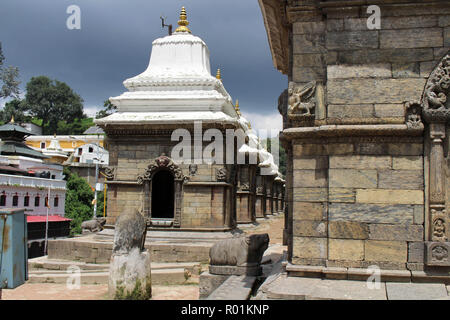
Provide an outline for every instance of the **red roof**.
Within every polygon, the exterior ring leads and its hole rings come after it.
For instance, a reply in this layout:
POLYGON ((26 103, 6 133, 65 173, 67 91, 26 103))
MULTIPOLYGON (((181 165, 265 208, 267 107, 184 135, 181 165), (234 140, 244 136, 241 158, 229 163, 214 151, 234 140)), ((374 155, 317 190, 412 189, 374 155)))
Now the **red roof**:
MULTIPOLYGON (((27 221, 28 223, 41 222, 46 222, 46 216, 39 216, 31 215, 27 215, 27 221)), ((66 218, 56 215, 49 215, 48 217, 48 221, 51 222, 72 221, 71 220, 71 219, 66 218)))

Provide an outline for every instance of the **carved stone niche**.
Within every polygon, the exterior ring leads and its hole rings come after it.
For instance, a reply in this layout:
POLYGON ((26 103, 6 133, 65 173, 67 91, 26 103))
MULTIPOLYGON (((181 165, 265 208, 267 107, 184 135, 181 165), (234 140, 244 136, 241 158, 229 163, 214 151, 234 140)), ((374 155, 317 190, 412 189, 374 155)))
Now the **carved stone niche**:
POLYGON ((151 225, 158 226, 167 226, 180 227, 181 223, 181 211, 183 191, 183 184, 190 179, 184 175, 181 169, 172 159, 163 154, 159 157, 155 158, 142 175, 139 175, 137 179, 138 184, 143 185, 144 199, 143 210, 144 216, 150 221, 151 225), (163 170, 167 171, 172 174, 174 181, 174 216, 173 221, 160 221, 152 220, 152 214, 151 210, 152 206, 152 180, 155 174, 163 170))
POLYGON ((450 236, 449 230, 450 222, 448 203, 446 203, 446 195, 448 187, 445 172, 446 160, 444 144, 447 138, 446 136, 447 126, 450 119, 450 100, 448 99, 450 91, 450 52, 449 50, 428 78, 422 98, 422 116, 428 127, 428 134, 426 138, 429 142, 429 170, 428 181, 429 189, 428 206, 430 214, 426 222, 426 226, 429 231, 426 256, 426 264, 430 266, 450 266, 449 254, 450 244, 448 240, 450 236))

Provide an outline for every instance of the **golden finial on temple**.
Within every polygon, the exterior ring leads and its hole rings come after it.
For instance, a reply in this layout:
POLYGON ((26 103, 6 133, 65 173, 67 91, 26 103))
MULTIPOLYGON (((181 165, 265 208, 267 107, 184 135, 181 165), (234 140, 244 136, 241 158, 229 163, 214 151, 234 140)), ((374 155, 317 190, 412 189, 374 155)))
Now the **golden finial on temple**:
POLYGON ((14 124, 15 123, 14 116, 13 114, 10 122, 10 123, 14 124))
POLYGON ((240 100, 236 99, 235 109, 237 114, 239 115, 237 116, 241 116, 241 113, 239 107, 239 101, 240 100))
POLYGON ((180 19, 178 22, 179 27, 174 31, 177 32, 186 32, 191 33, 191 32, 187 26, 189 25, 189 23, 187 19, 187 15, 186 12, 185 7, 182 7, 180 15, 180 19))
POLYGON ((221 72, 220 67, 217 71, 216 75, 216 79, 221 80, 222 80, 221 76, 221 72))

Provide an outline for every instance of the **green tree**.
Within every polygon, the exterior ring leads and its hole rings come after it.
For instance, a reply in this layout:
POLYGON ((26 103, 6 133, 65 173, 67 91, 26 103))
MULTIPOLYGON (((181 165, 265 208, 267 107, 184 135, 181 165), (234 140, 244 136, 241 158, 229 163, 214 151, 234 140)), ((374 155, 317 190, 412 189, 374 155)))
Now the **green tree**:
POLYGON ((19 87, 20 81, 18 80, 19 76, 19 71, 17 67, 10 66, 6 67, 3 65, 5 58, 2 51, 2 47, 0 42, 0 85, 1 83, 0 92, 0 98, 4 98, 11 97, 18 98, 20 92, 19 87))
POLYGON ((25 99, 27 108, 31 116, 42 119, 43 133, 45 135, 53 134, 57 132, 59 121, 65 121, 70 124, 77 119, 84 119, 86 116, 83 111, 83 99, 71 89, 66 83, 51 79, 45 76, 32 77, 26 87, 27 92, 25 99))
POLYGON ((82 118, 84 119, 75 118, 74 121, 70 122, 60 120, 58 123, 57 127, 56 134, 61 135, 80 135, 84 133, 88 128, 94 125, 93 119, 91 118, 82 118))
POLYGON ((13 99, 5 104, 5 106, 0 112, 0 120, 2 123, 6 123, 10 121, 14 115, 14 117, 15 122, 27 122, 31 120, 31 118, 27 113, 26 107, 23 100, 13 99))
POLYGON ((91 188, 87 182, 76 174, 71 172, 68 168, 64 168, 65 180, 67 181, 66 190, 66 200, 65 207, 66 217, 72 219, 71 224, 71 236, 77 234, 81 234, 81 222, 92 219, 93 215, 93 208, 92 201, 94 198, 94 194, 91 188))
POLYGON ((104 103, 104 108, 96 113, 96 114, 95 118, 98 119, 103 118, 112 114, 117 111, 117 107, 110 102, 109 100, 105 100, 104 103))

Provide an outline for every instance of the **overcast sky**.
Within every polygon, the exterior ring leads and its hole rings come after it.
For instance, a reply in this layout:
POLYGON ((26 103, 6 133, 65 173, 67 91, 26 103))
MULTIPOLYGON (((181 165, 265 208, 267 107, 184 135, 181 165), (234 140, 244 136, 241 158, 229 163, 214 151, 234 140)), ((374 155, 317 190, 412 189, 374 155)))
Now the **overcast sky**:
POLYGON ((148 65, 152 40, 167 35, 167 30, 162 30, 160 16, 164 15, 175 28, 181 7, 186 6, 191 32, 205 41, 210 51, 212 73, 221 68, 224 85, 234 100, 239 99, 241 109, 256 128, 281 128, 281 121, 277 109, 277 97, 287 86, 287 78, 274 69, 261 12, 257 0, 126 0, 0 0, 0 39, 7 64, 19 67, 22 92, 32 76, 44 75, 65 82, 84 98, 85 113, 91 114, 103 105, 103 101, 110 97, 119 95, 126 90, 122 85, 123 81, 144 71, 148 65), (69 15, 65 12, 70 5, 78 5, 81 10, 81 30, 70 30, 65 26, 69 15))

